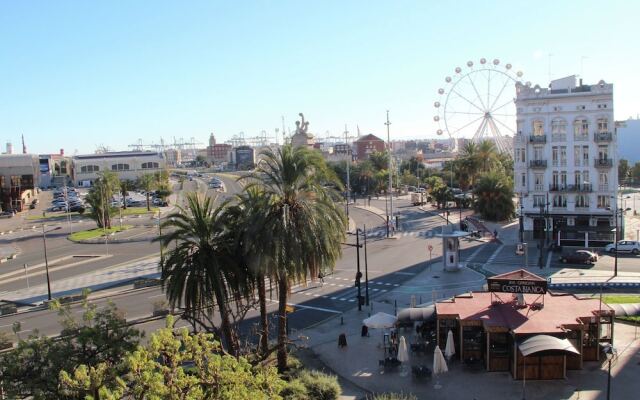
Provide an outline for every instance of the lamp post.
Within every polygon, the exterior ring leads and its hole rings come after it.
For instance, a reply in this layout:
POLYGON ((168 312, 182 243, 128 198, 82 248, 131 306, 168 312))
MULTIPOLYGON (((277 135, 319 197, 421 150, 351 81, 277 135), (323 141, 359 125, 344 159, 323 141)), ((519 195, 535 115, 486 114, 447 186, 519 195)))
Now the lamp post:
POLYGON ((612 363, 613 359, 617 357, 617 352, 613 345, 610 344, 605 347, 605 352, 607 359, 608 363, 607 384, 607 395, 605 399, 610 400, 611 396, 610 397, 611 391, 611 371, 612 363))
POLYGON ((369 295, 368 276, 368 272, 367 251, 367 240, 366 225, 363 226, 364 242, 364 246, 365 268, 365 305, 369 307, 369 295))
POLYGON ((163 261, 163 253, 162 234, 161 221, 160 217, 160 213, 158 210, 157 219, 158 226, 159 232, 159 237, 161 240, 159 241, 160 245, 160 258, 161 264, 163 261))
POLYGON ((45 231, 45 226, 43 223, 42 228, 42 232, 44 252, 45 264, 46 276, 47 282, 47 286, 48 300, 51 301, 52 299, 51 290, 50 277, 48 265, 47 249, 46 242, 46 233, 54 231, 61 229, 61 227, 57 227, 48 231, 45 231))
POLYGON ((360 246, 361 246, 359 242, 360 230, 358 227, 356 230, 356 238, 357 270, 356 277, 357 293, 358 311, 362 311, 361 292, 361 280, 362 274, 360 270, 360 246))
POLYGON ((350 165, 351 161, 349 155, 350 157, 350 151, 348 143, 348 131, 346 123, 344 132, 345 136, 345 144, 347 148, 347 156, 346 175, 347 173, 346 182, 346 212, 347 220, 349 217, 349 211, 350 189, 350 165))
MULTIPOLYGON (((540 208, 540 217, 544 223, 542 235, 540 236, 539 251, 539 256, 538 265, 540 269, 543 269, 543 254, 545 245, 547 228, 547 221, 548 213, 545 212, 545 205, 541 203, 540 208)), ((546 205, 548 208, 548 201, 546 205)))
POLYGON ((388 144, 388 168, 389 176, 388 189, 390 197, 390 211, 387 223, 388 225, 393 219, 393 210, 392 177, 392 169, 391 150, 390 133, 390 129, 389 112, 387 109, 386 114, 386 122, 385 124, 387 128, 388 144))
POLYGON ((519 222, 519 233, 520 243, 524 242, 523 236, 524 232, 524 219, 523 210, 524 208, 522 194, 520 195, 519 204, 520 209, 519 222))

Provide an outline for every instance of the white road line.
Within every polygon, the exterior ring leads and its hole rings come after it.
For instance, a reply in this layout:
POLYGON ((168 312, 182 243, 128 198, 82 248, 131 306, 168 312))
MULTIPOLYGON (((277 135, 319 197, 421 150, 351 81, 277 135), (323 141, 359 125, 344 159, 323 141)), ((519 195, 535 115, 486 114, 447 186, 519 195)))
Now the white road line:
POLYGON ((164 293, 160 294, 146 297, 150 299, 160 297, 165 297, 167 296, 164 293))
POLYGON ((332 297, 329 299, 334 300, 338 299, 336 298, 338 297, 332 297))

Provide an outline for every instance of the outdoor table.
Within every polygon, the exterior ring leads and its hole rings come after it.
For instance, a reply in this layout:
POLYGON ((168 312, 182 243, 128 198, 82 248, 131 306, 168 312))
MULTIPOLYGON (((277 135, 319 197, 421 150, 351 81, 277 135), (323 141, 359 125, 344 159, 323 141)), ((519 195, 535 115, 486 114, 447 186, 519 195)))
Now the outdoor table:
POLYGON ((423 365, 412 366, 412 373, 415 378, 427 378, 431 377, 432 373, 430 369, 427 366, 423 365))
POLYGON ((401 363, 397 358, 393 357, 386 357, 385 359, 381 360, 379 360, 379 366, 383 367, 385 370, 389 370, 394 369, 400 366, 402 364, 401 363))

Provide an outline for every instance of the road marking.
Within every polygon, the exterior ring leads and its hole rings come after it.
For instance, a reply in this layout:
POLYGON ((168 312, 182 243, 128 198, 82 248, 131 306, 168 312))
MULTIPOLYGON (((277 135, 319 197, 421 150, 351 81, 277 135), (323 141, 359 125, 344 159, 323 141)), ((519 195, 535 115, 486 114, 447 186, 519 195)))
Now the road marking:
POLYGON ((338 299, 341 301, 345 301, 348 299, 342 298, 338 299))
POLYGON ((417 275, 417 273, 403 272, 395 272, 392 274, 405 275, 412 276, 417 275))
POLYGON ((334 300, 338 299, 336 298, 338 297, 332 297, 329 299, 334 300))
POLYGON ((160 297, 165 297, 167 296, 163 293, 160 294, 151 296, 148 296, 149 299, 160 297))
POLYGON ((342 314, 342 311, 335 310, 318 307, 308 306, 297 304, 293 304, 289 303, 286 305, 289 305, 297 308, 308 309, 326 312, 338 314, 342 314))

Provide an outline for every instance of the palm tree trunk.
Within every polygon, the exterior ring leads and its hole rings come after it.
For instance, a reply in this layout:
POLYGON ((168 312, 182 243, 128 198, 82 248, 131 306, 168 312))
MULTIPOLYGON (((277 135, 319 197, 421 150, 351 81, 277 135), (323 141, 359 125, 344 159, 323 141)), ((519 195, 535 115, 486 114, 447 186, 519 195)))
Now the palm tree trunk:
POLYGON ((150 211, 150 197, 148 191, 146 193, 146 200, 147 206, 147 210, 150 211))
POLYGON ((286 276, 278 278, 278 293, 279 301, 278 312, 279 316, 278 335, 277 368, 280 372, 284 372, 287 368, 287 344, 288 340, 287 329, 287 322, 286 309, 288 294, 288 280, 286 276))
POLYGON ((239 346, 236 335, 234 333, 230 321, 230 311, 228 307, 228 302, 226 297, 222 290, 217 287, 214 291, 221 319, 221 332, 224 337, 223 339, 226 343, 228 352, 237 357, 239 354, 239 346))
POLYGON ((257 283, 258 287, 259 307, 260 312, 261 334, 260 342, 259 347, 259 353, 265 354, 268 350, 269 329, 267 309, 266 302, 266 291, 265 278, 263 274, 259 274, 257 283))

